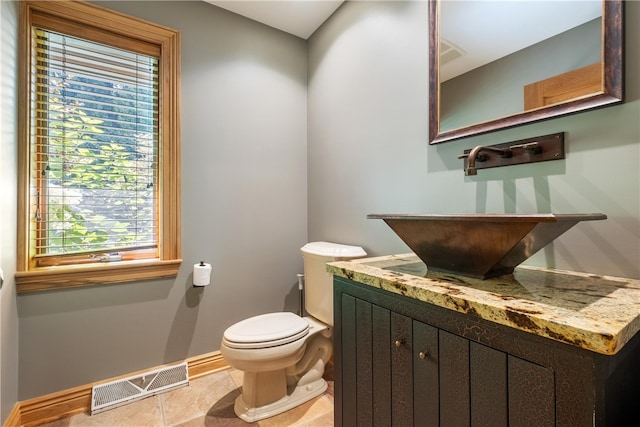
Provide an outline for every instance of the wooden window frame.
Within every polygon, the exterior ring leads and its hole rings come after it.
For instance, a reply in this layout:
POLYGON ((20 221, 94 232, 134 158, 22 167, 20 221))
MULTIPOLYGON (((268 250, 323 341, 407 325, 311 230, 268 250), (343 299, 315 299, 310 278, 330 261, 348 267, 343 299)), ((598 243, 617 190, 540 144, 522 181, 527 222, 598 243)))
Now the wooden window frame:
POLYGON ((64 288, 145 280, 176 276, 181 263, 180 232, 180 34, 175 30, 132 17, 81 1, 68 0, 64 1, 20 1, 19 105, 18 132, 19 143, 18 158, 18 245, 16 283, 17 292, 31 292, 64 288), (113 262, 36 267, 32 261, 34 250, 31 244, 33 228, 32 224, 33 210, 29 193, 33 177, 30 134, 31 103, 30 96, 31 43, 31 29, 34 16, 59 22, 63 21, 72 26, 86 29, 86 39, 109 44, 114 34, 160 49, 160 132, 158 175, 159 179, 158 246, 158 257, 151 259, 137 259, 113 262))

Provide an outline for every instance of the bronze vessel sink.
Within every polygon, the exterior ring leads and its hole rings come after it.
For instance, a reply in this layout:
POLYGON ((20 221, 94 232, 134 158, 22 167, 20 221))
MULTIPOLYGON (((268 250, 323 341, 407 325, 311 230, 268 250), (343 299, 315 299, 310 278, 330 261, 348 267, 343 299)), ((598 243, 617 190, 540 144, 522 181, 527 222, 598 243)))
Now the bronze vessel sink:
POLYGON ((579 222, 606 219, 606 215, 599 213, 592 214, 455 214, 451 215, 429 214, 371 214, 366 217, 372 219, 382 219, 409 247, 426 264, 428 269, 471 277, 485 279, 512 273, 514 268, 579 222))

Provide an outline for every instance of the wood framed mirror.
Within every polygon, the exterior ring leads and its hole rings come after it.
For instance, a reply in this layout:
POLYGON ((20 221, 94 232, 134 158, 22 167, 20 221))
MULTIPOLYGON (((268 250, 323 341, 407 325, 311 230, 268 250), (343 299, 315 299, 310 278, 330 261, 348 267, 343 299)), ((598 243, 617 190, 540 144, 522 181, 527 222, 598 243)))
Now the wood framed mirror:
POLYGON ((598 0, 543 2, 528 0, 516 2, 473 0, 428 0, 429 24, 429 144, 436 144, 623 102, 623 0, 598 0), (483 63, 472 65, 470 70, 450 66, 468 53, 463 42, 457 42, 456 25, 460 34, 465 32, 482 47, 492 51, 483 63), (498 50, 522 33, 528 35, 533 41, 505 53, 498 50), (543 9, 538 17, 534 11, 519 12, 508 8, 527 4, 531 6, 543 4, 543 9), (488 31, 474 25, 483 21, 486 27, 502 29, 502 33, 486 39, 483 34, 488 31), (566 16, 562 11, 552 12, 547 8, 553 3, 565 7, 566 16), (523 24, 514 18, 521 14, 533 19, 533 23, 523 24), (492 18, 502 13, 505 17, 502 23, 493 21, 482 14, 488 12, 492 18), (535 34, 541 27, 548 33, 535 34), (568 15, 575 19, 575 23, 569 24, 568 15), (466 14, 466 18, 459 15, 460 10, 466 14))

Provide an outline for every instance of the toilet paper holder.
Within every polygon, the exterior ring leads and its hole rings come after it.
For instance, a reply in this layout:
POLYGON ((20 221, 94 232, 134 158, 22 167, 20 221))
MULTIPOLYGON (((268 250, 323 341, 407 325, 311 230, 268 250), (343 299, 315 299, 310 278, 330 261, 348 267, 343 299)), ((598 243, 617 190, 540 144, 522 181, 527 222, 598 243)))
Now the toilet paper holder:
POLYGON ((194 264, 193 271, 193 287, 199 287, 206 286, 210 284, 210 277, 212 270, 212 265, 204 262, 205 261, 201 261, 197 264, 194 264))

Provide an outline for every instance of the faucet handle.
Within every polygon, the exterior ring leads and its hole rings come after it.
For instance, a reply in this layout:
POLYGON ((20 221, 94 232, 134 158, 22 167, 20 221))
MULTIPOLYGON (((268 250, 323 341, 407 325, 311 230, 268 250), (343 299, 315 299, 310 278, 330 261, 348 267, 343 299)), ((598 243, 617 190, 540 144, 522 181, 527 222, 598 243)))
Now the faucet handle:
POLYGON ((528 143, 518 144, 510 146, 510 149, 524 149, 527 153, 532 154, 539 154, 542 152, 542 148, 538 142, 537 141, 533 141, 528 143))

